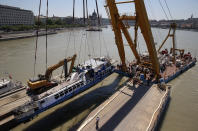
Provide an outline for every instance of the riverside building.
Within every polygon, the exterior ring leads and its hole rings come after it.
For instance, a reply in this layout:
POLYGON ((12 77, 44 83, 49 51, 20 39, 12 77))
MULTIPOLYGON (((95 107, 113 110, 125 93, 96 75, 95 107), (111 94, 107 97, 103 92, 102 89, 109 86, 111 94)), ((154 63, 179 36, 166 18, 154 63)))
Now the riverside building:
POLYGON ((0 5, 0 26, 7 25, 33 25, 34 23, 34 16, 32 11, 28 10, 26 10, 15 7, 8 6, 4 5, 0 5))

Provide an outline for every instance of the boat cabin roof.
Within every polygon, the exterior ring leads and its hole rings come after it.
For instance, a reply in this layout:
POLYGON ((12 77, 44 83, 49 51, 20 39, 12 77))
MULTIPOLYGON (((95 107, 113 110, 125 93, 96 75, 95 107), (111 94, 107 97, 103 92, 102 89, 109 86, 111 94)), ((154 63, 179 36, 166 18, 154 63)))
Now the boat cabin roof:
POLYGON ((0 87, 4 86, 5 85, 9 84, 10 81, 6 79, 0 79, 0 87))

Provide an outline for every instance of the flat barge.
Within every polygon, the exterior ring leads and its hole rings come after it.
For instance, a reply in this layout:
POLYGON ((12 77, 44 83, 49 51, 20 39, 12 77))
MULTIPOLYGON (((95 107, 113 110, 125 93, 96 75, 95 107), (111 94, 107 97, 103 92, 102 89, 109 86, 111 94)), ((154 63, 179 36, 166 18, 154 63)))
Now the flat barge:
POLYGON ((164 110, 166 106, 169 101, 170 95, 170 90, 169 86, 167 86, 165 91, 160 90, 157 86, 158 85, 154 85, 148 88, 147 86, 138 86, 134 87, 132 83, 133 82, 128 82, 126 85, 119 90, 107 100, 89 114, 89 115, 84 121, 78 129, 78 131, 85 131, 108 130, 122 130, 129 131, 133 130, 138 131, 150 131, 155 129, 156 128, 162 113, 164 110), (97 121, 98 121, 98 125, 97 125, 97 121), (95 127, 98 126, 98 130, 97 127, 95 127))

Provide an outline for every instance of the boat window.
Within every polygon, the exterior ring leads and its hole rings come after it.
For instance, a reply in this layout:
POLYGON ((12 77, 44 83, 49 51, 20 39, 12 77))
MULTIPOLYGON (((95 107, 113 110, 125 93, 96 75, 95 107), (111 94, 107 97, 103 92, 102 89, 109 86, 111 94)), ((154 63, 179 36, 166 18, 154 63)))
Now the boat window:
POLYGON ((70 93, 72 91, 72 87, 70 87, 69 90, 70 93))
POLYGON ((57 99, 59 98, 59 94, 57 94, 54 96, 56 100, 57 99))
POLYGON ((77 85, 77 87, 78 89, 81 85, 79 82, 77 85))
POLYGON ((74 91, 76 87, 75 86, 71 87, 73 88, 74 91))
POLYGON ((60 91, 60 96, 63 96, 64 95, 63 90, 61 93, 60 91))
POLYGON ((0 89, 7 87, 7 85, 4 85, 0 87, 0 89))
POLYGON ((46 101, 44 100, 40 101, 40 103, 42 104, 46 101))
POLYGON ((64 89, 64 93, 67 94, 68 92, 67 88, 65 91, 64 89))
POLYGON ((0 86, 0 90, 1 89, 5 86, 0 86))

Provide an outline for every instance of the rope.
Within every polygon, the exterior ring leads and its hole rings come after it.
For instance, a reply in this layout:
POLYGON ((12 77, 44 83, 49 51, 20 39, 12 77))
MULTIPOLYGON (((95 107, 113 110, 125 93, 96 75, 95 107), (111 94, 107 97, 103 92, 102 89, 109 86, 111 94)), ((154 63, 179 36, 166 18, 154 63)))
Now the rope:
POLYGON ((36 34, 36 41, 35 54, 34 68, 34 78, 35 76, 36 68, 37 54, 38 40, 38 33, 39 29, 40 25, 39 27, 40 22, 40 18, 41 4, 42 4, 41 1, 42 0, 40 0, 39 7, 39 11, 38 20, 38 24, 36 34))
POLYGON ((48 33, 47 23, 48 19, 48 0, 47 1, 47 6, 46 17, 46 71, 47 69, 47 62, 48 64, 47 58, 48 54, 47 56, 47 50, 48 44, 47 43, 48 43, 47 39, 48 39, 47 33, 48 33))

